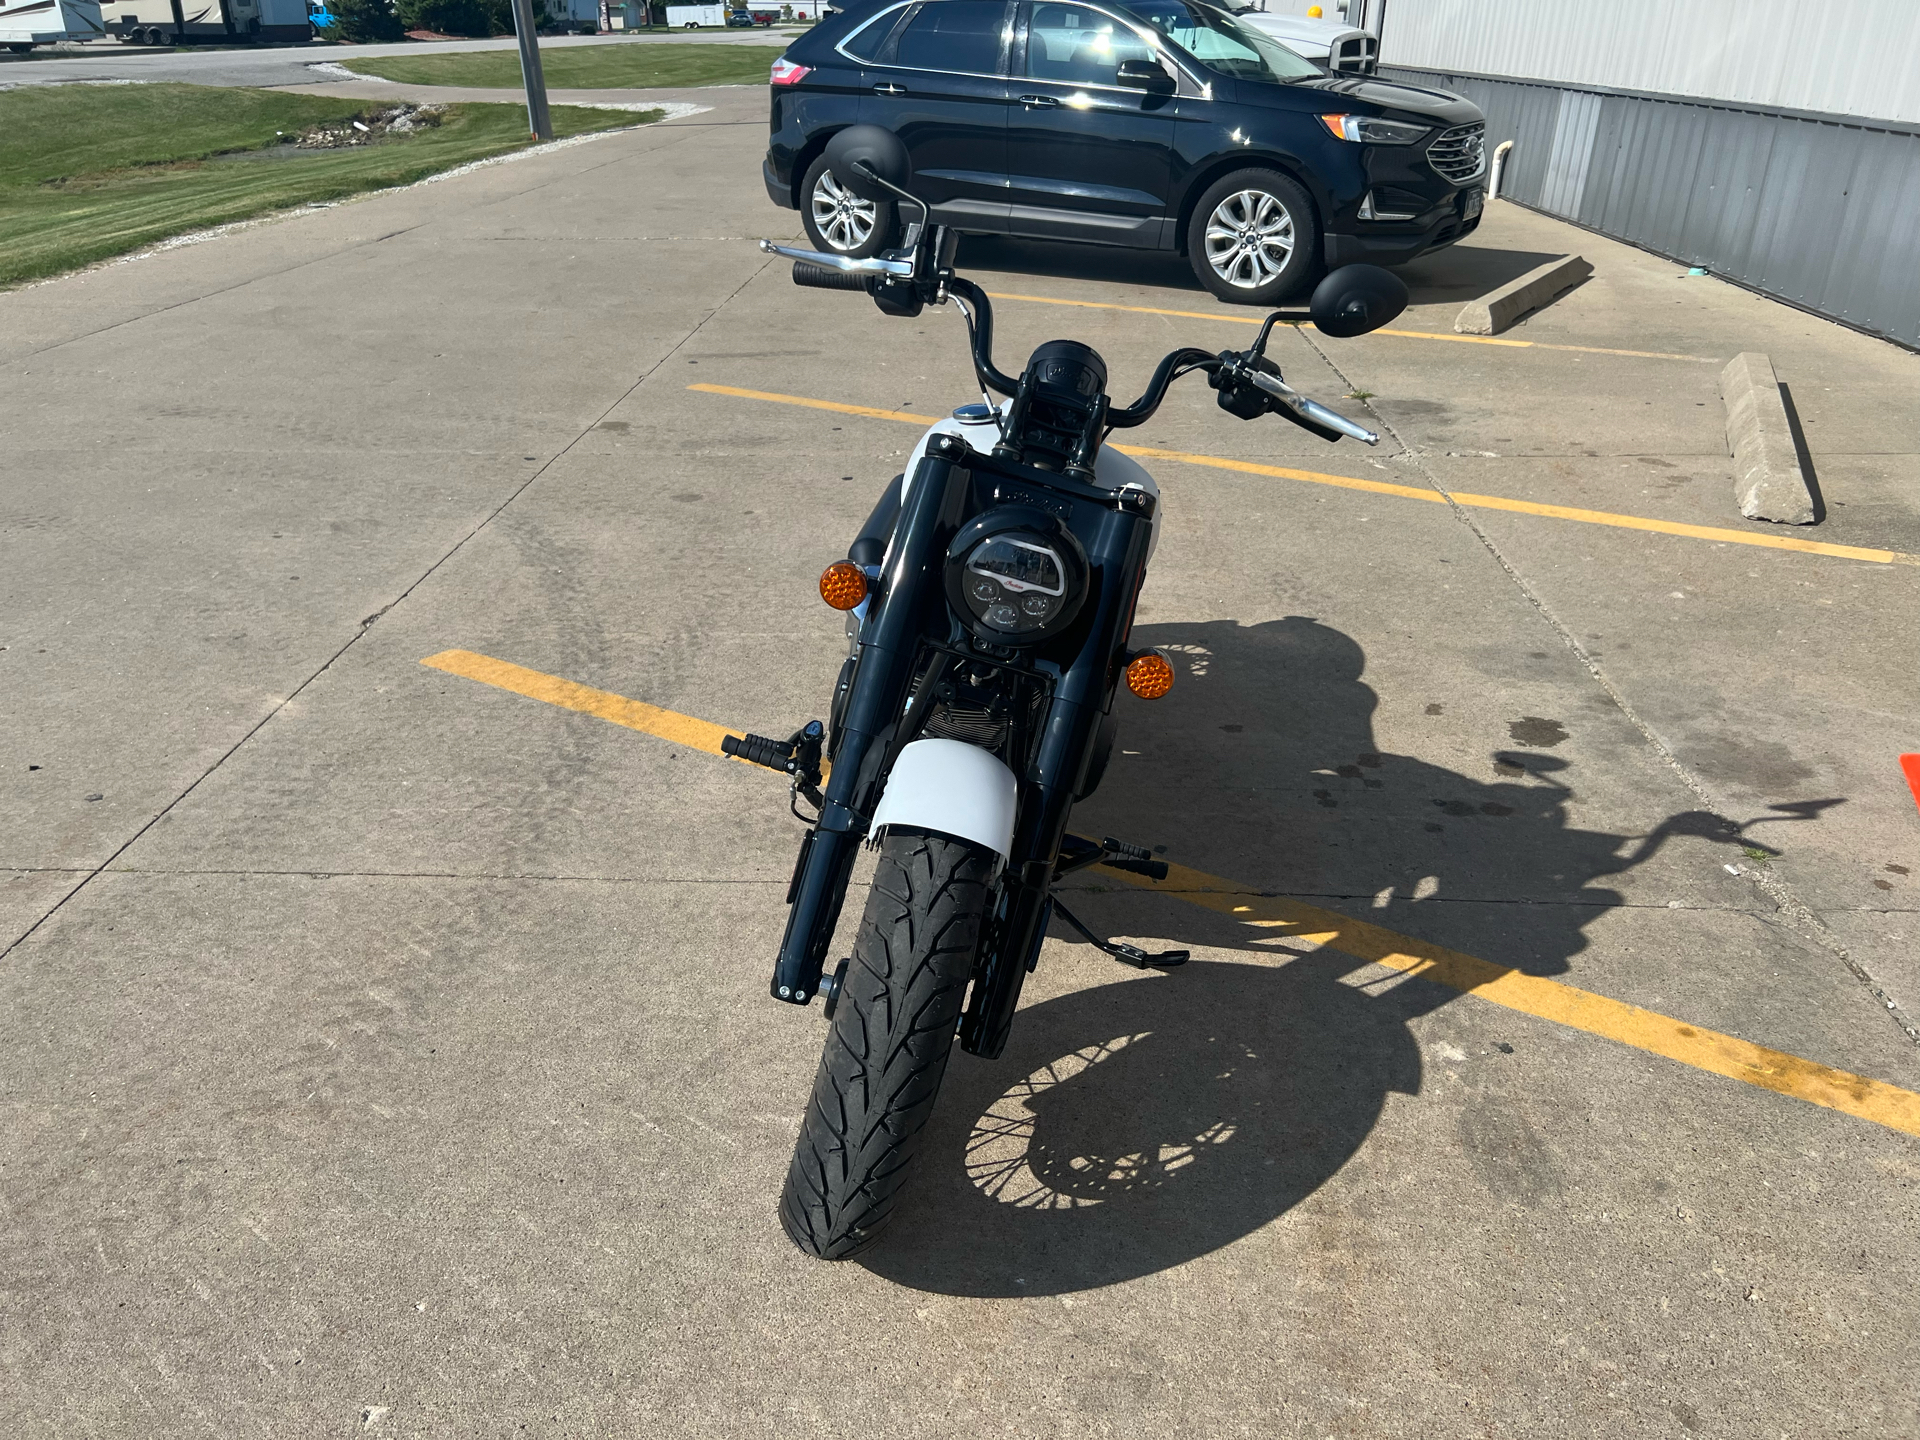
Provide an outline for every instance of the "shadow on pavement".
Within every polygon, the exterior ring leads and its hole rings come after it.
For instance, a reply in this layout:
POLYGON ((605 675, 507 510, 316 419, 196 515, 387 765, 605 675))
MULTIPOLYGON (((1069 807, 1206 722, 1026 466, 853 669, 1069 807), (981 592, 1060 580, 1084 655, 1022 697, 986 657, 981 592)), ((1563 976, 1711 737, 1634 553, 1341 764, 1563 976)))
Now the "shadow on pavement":
POLYGON ((1466 303, 1492 291, 1545 264, 1562 257, 1556 254, 1491 248, 1462 243, 1409 262, 1395 271, 1409 286, 1412 304, 1466 303))
MULTIPOLYGON (((909 1192, 887 1236, 859 1262, 895 1282, 940 1293, 995 1297, 1070 1292, 1148 1275, 1220 1248, 1281 1216, 1339 1170, 1366 1139, 1390 1092, 1418 1093, 1422 1058, 1408 1022, 1458 998, 1455 991, 1415 978, 1353 979, 1366 966, 1330 947, 1297 956, 1285 948, 1286 929, 1249 928, 1225 915, 1111 882, 1113 894, 1076 897, 1075 909, 1092 927, 1171 943, 1258 952, 1266 962, 1195 962, 1169 974, 1125 978, 1024 1008, 1002 1061, 955 1055, 909 1192)), ((1265 624, 1140 626, 1136 643, 1167 648, 1183 673, 1168 698, 1124 709, 1117 755, 1100 792, 1076 811, 1075 831, 1161 845, 1178 862, 1253 887, 1300 897, 1536 976, 1564 975, 1586 944, 1584 926, 1623 900, 1604 880, 1647 861, 1671 838, 1762 844, 1709 812, 1676 813, 1642 837, 1573 828, 1567 818, 1567 762, 1549 752, 1569 735, 1553 717, 1513 717, 1515 747, 1490 754, 1486 779, 1375 749, 1363 649, 1343 633, 1299 616, 1265 624)), ((1801 802, 1768 819, 1813 820, 1826 802, 1801 802)))

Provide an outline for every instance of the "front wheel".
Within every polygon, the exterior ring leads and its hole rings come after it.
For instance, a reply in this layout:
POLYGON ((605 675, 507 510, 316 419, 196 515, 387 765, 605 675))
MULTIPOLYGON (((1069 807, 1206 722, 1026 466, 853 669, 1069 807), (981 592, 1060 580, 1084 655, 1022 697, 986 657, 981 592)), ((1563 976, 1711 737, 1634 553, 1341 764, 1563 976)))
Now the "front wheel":
POLYGON ((977 845, 935 834, 895 829, 886 836, 780 1203, 781 1224, 795 1244, 816 1258, 845 1259, 870 1246, 888 1222, 937 1095, 969 982, 989 895, 995 855, 977 845))
POLYGON ((1272 170, 1246 169, 1225 176, 1203 192, 1188 224, 1188 258, 1197 277, 1218 298, 1233 303, 1266 306, 1276 305, 1305 287, 1315 268, 1319 237, 1314 211, 1306 192, 1292 180, 1272 170))

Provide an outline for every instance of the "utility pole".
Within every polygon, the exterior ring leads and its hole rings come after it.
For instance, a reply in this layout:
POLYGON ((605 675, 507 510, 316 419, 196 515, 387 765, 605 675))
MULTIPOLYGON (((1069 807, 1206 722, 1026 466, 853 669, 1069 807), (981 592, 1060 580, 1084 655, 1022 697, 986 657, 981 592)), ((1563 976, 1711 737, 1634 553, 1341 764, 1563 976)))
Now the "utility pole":
POLYGON ((554 139, 541 60, 536 36, 532 0, 511 0, 531 133, 535 140, 545 142, 554 139))

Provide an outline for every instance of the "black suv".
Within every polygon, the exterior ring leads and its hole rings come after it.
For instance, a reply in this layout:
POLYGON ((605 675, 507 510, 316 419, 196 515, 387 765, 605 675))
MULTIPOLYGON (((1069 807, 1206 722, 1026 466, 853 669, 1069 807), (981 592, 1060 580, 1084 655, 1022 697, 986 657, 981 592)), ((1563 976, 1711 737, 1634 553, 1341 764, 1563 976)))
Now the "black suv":
POLYGON ((1484 120, 1476 106, 1453 94, 1325 71, 1220 9, 1191 0, 901 0, 869 2, 830 16, 794 43, 772 69, 771 142, 763 173, 770 198, 801 213, 809 240, 819 250, 864 257, 895 243, 894 207, 862 201, 837 185, 822 156, 831 134, 852 123, 877 123, 899 134, 912 154, 915 191, 933 203, 935 220, 965 231, 1180 251, 1208 290, 1228 301, 1270 305, 1298 291, 1320 268, 1355 261, 1395 264, 1451 243, 1475 229, 1481 212, 1484 120))

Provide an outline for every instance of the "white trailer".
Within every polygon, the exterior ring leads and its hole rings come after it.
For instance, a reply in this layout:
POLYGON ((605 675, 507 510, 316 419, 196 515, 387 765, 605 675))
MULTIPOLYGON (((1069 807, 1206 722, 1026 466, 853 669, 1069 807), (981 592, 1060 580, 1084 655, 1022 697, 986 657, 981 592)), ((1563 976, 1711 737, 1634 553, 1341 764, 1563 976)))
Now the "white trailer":
POLYGON ((15 53, 25 53, 36 46, 64 41, 96 39, 105 33, 100 6, 93 0, 0 0, 0 45, 15 53))
MULTIPOLYGON (((110 0, 102 6, 106 31, 124 42, 157 45, 189 44, 197 42, 240 42, 263 38, 262 0, 110 0)), ((299 38, 307 38, 304 25, 299 38)))
POLYGON ((695 5, 668 5, 667 10, 667 24, 671 28, 724 27, 727 19, 727 6, 723 4, 699 4, 695 5))

